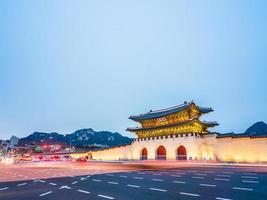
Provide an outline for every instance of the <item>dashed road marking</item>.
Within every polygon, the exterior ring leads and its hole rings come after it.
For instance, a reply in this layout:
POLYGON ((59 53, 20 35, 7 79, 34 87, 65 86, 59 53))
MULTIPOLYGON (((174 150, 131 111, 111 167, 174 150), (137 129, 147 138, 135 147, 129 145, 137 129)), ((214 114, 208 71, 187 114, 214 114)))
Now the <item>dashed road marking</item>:
POLYGON ((254 181, 246 180, 242 180, 242 182, 247 183, 259 183, 259 181, 254 181))
POLYGON ((19 187, 25 185, 27 185, 27 183, 23 183, 16 185, 19 187))
POLYGON ((173 177, 181 177, 181 175, 170 175, 173 177))
POLYGON ((92 181, 97 182, 102 182, 102 180, 96 179, 92 179, 92 181))
POLYGON ((91 194, 90 193, 89 191, 81 190, 76 190, 79 192, 87 194, 91 194))
POLYGON ((229 181, 229 179, 221 178, 214 178, 214 180, 221 181, 229 181))
POLYGON ((211 187, 216 187, 216 185, 208 184, 200 184, 200 186, 211 187))
POLYGON ((138 172, 138 174, 147 174, 143 172, 142 172, 138 172))
POLYGON ((221 177, 231 177, 231 175, 219 174, 216 176, 221 177))
POLYGON ((199 173, 194 174, 197 176, 206 176, 208 174, 199 173))
POLYGON ((161 176, 163 174, 155 173, 152 175, 161 176))
POLYGON ((204 177, 192 176, 193 179, 204 179, 204 177))
POLYGON ((180 194, 189 196, 193 196, 197 197, 201 195, 197 194, 184 192, 180 192, 180 194))
POLYGON ((257 173, 242 173, 245 175, 257 175, 257 173))
POLYGON ((187 182, 181 181, 173 181, 173 183, 185 184, 187 182))
POLYGON ((129 187, 140 188, 140 186, 136 185, 128 184, 127 186, 129 187))
POLYGON ((254 190, 250 188, 245 188, 237 187, 233 187, 233 189, 238 190, 252 191, 254 190))
POLYGON ((126 175, 120 175, 120 177, 124 178, 128 178, 127 177, 126 175))
POLYGON ((154 188, 149 188, 150 190, 163 192, 167 192, 168 191, 164 189, 154 188))
POLYGON ((60 189, 70 189, 72 188, 66 185, 64 186, 62 186, 58 189, 62 190, 60 189))
POLYGON ((45 196, 52 193, 52 191, 48 191, 50 192, 43 193, 38 196, 45 196))
POLYGON ((76 181, 72 182, 72 185, 79 183, 77 182, 79 181, 76 181))
POLYGON ((51 185, 56 186, 58 184, 54 183, 48 183, 51 185))
POLYGON ((159 179, 151 179, 154 181, 163 181, 165 180, 159 179))
POLYGON ((241 178, 254 179, 258 179, 258 177, 252 176, 241 176, 241 178))
POLYGON ((108 176, 115 176, 112 174, 105 174, 108 176))
POLYGON ((118 182, 110 182, 112 181, 108 182, 110 184, 118 184, 118 182))
POLYGON ((145 178, 141 177, 132 177, 135 179, 140 179, 140 180, 145 178))
POLYGON ((216 200, 230 200, 232 199, 226 198, 216 197, 216 200))
POLYGON ((0 191, 7 190, 9 188, 7 187, 3 187, 5 188, 0 188, 0 191))
POLYGON ((114 197, 103 195, 102 194, 98 194, 97 196, 108 199, 114 199, 114 197))

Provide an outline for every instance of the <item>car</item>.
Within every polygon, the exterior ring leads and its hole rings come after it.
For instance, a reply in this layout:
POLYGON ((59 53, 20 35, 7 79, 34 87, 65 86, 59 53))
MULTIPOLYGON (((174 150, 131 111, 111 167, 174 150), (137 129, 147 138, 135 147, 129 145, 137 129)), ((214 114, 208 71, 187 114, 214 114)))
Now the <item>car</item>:
POLYGON ((78 158, 74 161, 79 162, 87 162, 87 159, 85 157, 81 157, 79 158, 78 158))

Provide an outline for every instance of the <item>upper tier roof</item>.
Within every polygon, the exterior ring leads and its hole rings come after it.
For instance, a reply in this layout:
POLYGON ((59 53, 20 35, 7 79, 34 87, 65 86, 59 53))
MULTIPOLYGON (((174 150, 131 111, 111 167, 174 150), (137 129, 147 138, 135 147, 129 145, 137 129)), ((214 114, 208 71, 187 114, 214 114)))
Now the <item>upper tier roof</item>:
POLYGON ((194 102, 192 101, 188 103, 186 102, 183 104, 172 107, 167 108, 153 111, 152 110, 146 113, 138 115, 133 115, 128 118, 131 119, 135 121, 139 121, 143 120, 154 119, 166 116, 167 115, 173 114, 184 110, 190 106, 193 105, 195 105, 200 112, 203 113, 207 113, 213 111, 213 109, 212 108, 208 108, 196 106, 194 102))

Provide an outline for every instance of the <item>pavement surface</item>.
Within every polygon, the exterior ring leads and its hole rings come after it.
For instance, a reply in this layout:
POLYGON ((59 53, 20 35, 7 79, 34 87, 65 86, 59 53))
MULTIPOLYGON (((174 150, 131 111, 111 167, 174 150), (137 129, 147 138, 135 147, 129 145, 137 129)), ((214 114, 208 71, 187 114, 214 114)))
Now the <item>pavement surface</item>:
POLYGON ((63 162, 51 163, 48 162, 44 163, 33 163, 8 165, 0 164, 0 200, 52 200, 56 199, 73 200, 94 199, 98 200, 112 199, 125 200, 130 199, 139 200, 186 199, 205 200, 209 199, 218 200, 267 200, 267 177, 266 168, 258 167, 221 166, 219 165, 213 166, 182 163, 170 164, 162 162, 152 163, 115 163, 93 162, 83 163, 63 162))

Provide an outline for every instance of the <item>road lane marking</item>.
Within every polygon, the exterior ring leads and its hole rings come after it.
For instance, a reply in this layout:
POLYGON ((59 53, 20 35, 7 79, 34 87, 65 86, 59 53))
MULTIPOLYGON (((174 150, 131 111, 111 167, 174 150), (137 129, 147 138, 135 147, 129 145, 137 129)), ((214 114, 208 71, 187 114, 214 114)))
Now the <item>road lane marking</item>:
POLYGON ((200 186, 211 187, 216 187, 216 185, 208 184, 200 184, 200 186))
POLYGON ((143 172, 142 172, 138 172, 138 174, 147 174, 143 172))
POLYGON ((38 180, 38 182, 46 183, 45 182, 47 181, 42 180, 38 180))
POLYGON ((126 178, 128 177, 124 175, 120 175, 120 177, 125 178, 126 178))
POLYGON ((64 186, 62 186, 58 189, 62 190, 60 189, 70 189, 72 188, 66 185, 64 186))
POLYGON ((198 194, 190 193, 183 192, 180 192, 180 194, 189 196, 193 196, 197 197, 201 195, 198 194))
POLYGON ((219 174, 216 176, 221 177, 231 177, 231 175, 219 174))
POLYGON ((128 184, 127 186, 129 187, 140 188, 140 186, 136 185, 128 184))
POLYGON ((193 179, 204 179, 204 177, 192 176, 193 179))
POLYGON ((81 177, 80 180, 82 181, 86 179, 85 177, 81 177))
POLYGON ((58 184, 54 183, 48 183, 51 185, 56 186, 58 184))
POLYGON ((187 182, 181 181, 173 181, 173 183, 185 184, 187 182))
POLYGON ((245 188, 237 187, 233 187, 233 189, 238 190, 252 191, 254 190, 250 188, 245 188))
POLYGON ((16 185, 19 187, 25 185, 27 185, 27 183, 23 183, 16 185))
POLYGON ((257 175, 257 173, 242 173, 245 175, 257 175))
POLYGON ((232 200, 227 198, 226 198, 216 197, 216 200, 232 200))
POLYGON ((161 176, 163 174, 155 173, 152 175, 161 176))
POLYGON ((223 181, 229 181, 229 179, 219 178, 214 178, 214 180, 223 181))
POLYGON ((254 181, 246 180, 242 180, 242 182, 249 183, 259 183, 259 181, 254 181))
POLYGON ((108 176, 115 176, 112 174, 105 174, 108 176))
POLYGON ((234 174, 234 172, 221 172, 224 174, 234 174))
POLYGON ((5 188, 0 188, 0 191, 7 190, 9 188, 7 187, 3 187, 5 188))
POLYGON ((159 179, 151 179, 154 181, 163 181, 165 180, 159 179))
POLYGON ((181 177, 181 175, 170 175, 173 177, 181 177))
POLYGON ((108 199, 114 199, 114 197, 103 195, 102 194, 98 194, 97 196, 108 199))
POLYGON ((87 194, 91 194, 90 193, 89 191, 81 190, 76 190, 79 192, 87 194))
POLYGON ((72 182, 72 185, 79 183, 77 182, 79 181, 76 181, 72 182))
POLYGON ((256 179, 258 179, 258 177, 252 176, 241 176, 241 178, 256 179))
POLYGON ((48 191, 50 192, 43 193, 38 196, 45 196, 52 193, 52 191, 48 191))
POLYGON ((110 182, 112 181, 108 182, 110 184, 118 184, 118 182, 110 182))
POLYGON ((141 177, 132 177, 135 179, 140 179, 140 180, 145 178, 141 177))
POLYGON ((92 181, 98 182, 102 182, 102 180, 96 179, 92 179, 92 181))
POLYGON ((149 188, 150 190, 163 192, 167 192, 168 191, 164 189, 154 188, 149 188))
POLYGON ((199 173, 194 174, 197 176, 206 176, 208 174, 199 173))

